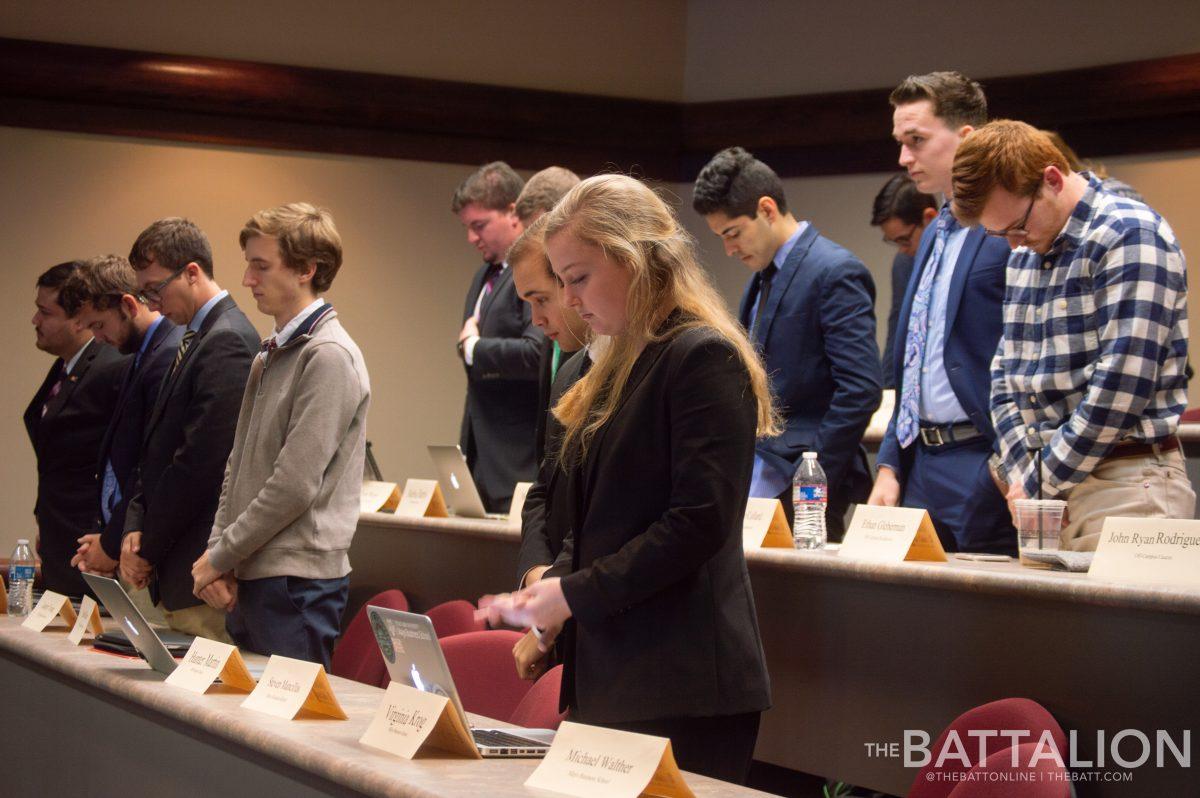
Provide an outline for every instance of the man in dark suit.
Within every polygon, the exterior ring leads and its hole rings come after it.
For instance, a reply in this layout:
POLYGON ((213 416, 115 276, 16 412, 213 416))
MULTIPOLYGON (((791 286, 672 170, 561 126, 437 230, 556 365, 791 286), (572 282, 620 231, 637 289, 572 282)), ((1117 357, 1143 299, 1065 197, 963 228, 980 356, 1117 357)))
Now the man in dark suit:
POLYGON ((152 599, 161 605, 168 624, 175 630, 228 642, 224 611, 210 607, 193 594, 192 565, 205 551, 212 527, 249 368, 261 342, 257 333, 229 295, 215 282, 210 245, 201 230, 187 219, 169 218, 153 223, 135 241, 128 259, 137 274, 138 287, 150 306, 184 329, 147 422, 135 489, 127 508, 120 563, 122 577, 137 587, 149 585, 152 599))
POLYGON ((880 227, 884 241, 897 247, 891 270, 891 298, 887 322, 886 341, 882 357, 883 385, 884 389, 896 389, 899 377, 894 368, 895 335, 900 309, 913 269, 913 260, 919 246, 924 229, 937 217, 938 210, 935 198, 920 191, 907 173, 900 173, 889 179, 875 197, 872 210, 871 225, 880 227))
POLYGON ((738 146, 719 152, 700 173, 694 186, 693 207, 723 241, 727 255, 741 259, 753 272, 738 309, 741 320, 760 349, 786 426, 781 435, 758 442, 750 496, 767 498, 779 497, 792 521, 791 479, 804 451, 816 451, 828 481, 827 533, 831 541, 840 541, 849 504, 866 500, 871 482, 862 437, 881 398, 879 355, 875 337, 874 284, 867 269, 854 254, 820 235, 808 222, 798 221, 789 210, 781 181, 772 169, 738 146))
POLYGON ((79 538, 79 548, 71 563, 80 570, 112 577, 118 568, 127 506, 131 497, 146 421, 157 397, 159 387, 182 338, 183 330, 139 299, 136 275, 124 257, 109 254, 85 261, 68 280, 60 292, 60 300, 67 312, 100 341, 113 347, 127 357, 114 412, 104 434, 97 463, 97 504, 95 530, 79 538))
POLYGON ((504 255, 523 230, 514 208, 523 184, 520 177, 504 162, 492 162, 481 167, 457 187, 451 207, 466 229, 468 242, 478 249, 485 262, 473 279, 464 305, 463 325, 458 338, 458 351, 466 370, 468 386, 460 443, 486 508, 494 513, 508 509, 516 482, 532 481, 536 473, 535 442, 538 411, 538 366, 544 337, 531 321, 529 307, 518 297, 504 255))
MULTIPOLYGON (((925 231, 915 259, 916 269, 900 309, 894 365, 898 382, 896 408, 877 457, 877 477, 869 501, 873 504, 927 508, 944 547, 952 551, 1016 554, 1016 537, 1004 498, 992 478, 988 462, 997 444, 990 413, 991 365, 1001 333, 1008 247, 1005 241, 986 237, 982 229, 959 227, 946 204, 925 231)), ((959 142, 987 120, 986 100, 979 84, 956 72, 938 72, 906 78, 892 93, 894 136, 900 147, 900 162, 922 192, 950 195, 952 162, 959 142)))
POLYGON ((38 527, 37 549, 42 565, 44 588, 76 597, 87 592, 83 579, 71 563, 79 536, 93 528, 96 490, 96 464, 102 438, 115 406, 125 359, 114 348, 93 339, 92 333, 70 317, 60 301, 60 290, 80 264, 73 261, 52 267, 37 279, 36 311, 33 317, 37 347, 57 358, 24 414, 24 422, 37 458, 38 488, 34 512, 38 527))

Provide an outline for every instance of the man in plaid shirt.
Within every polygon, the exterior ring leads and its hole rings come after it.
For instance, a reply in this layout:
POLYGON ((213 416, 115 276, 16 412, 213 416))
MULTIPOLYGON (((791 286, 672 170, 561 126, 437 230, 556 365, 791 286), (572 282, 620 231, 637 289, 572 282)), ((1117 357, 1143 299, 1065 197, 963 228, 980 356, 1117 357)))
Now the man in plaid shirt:
POLYGON ((973 132, 957 149, 953 170, 954 213, 966 224, 980 223, 989 235, 1005 237, 1014 251, 1008 263, 1003 333, 993 364, 992 416, 1001 441, 1001 473, 1010 503, 1026 496, 1067 499, 1068 517, 1061 543, 1063 549, 1094 550, 1106 516, 1192 518, 1196 497, 1187 477, 1176 431, 1187 400, 1185 371, 1188 339, 1185 259, 1169 224, 1145 204, 1106 192, 1095 177, 1073 171, 1046 135, 1024 123, 999 119, 973 132), (1034 454, 1040 449, 1042 464, 1040 476, 1034 454))

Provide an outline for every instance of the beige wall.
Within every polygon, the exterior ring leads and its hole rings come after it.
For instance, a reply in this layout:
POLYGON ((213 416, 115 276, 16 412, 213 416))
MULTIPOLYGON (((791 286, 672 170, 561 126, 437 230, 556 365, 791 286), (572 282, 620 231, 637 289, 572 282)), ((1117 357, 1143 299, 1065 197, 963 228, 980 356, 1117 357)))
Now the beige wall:
MULTIPOLYGON (((5 241, 4 269, 10 289, 0 296, 0 333, 5 341, 5 382, 0 388, 0 444, 5 452, 0 490, 0 554, 9 552, 16 537, 33 533, 34 460, 19 417, 52 361, 34 348, 30 319, 35 276, 54 262, 105 252, 126 253, 135 235, 153 219, 173 213, 196 219, 212 238, 218 276, 264 333, 270 328, 239 284, 243 264, 236 237, 243 221, 256 209, 302 198, 331 208, 346 242, 346 265, 329 295, 365 353, 375 393, 368 429, 387 477, 433 476, 423 448, 428 441, 456 441, 465 382, 453 348, 465 288, 477 262, 448 206, 448 198, 469 167, 400 161, 253 151, 0 127, 0 169, 9 188, 0 198, 0 240, 5 241)), ((890 303, 888 273, 892 252, 867 223, 871 201, 886 174, 786 180, 790 204, 825 234, 859 254, 875 275, 880 316, 890 303)), ((1200 152, 1110 160, 1111 171, 1136 186, 1171 221, 1186 251, 1200 253, 1200 152)), ((690 185, 667 186, 677 196, 682 218, 698 237, 706 263, 731 304, 736 302, 748 272, 723 255, 717 240, 690 209, 690 185)), ((1191 318, 1200 318, 1200 291, 1190 298, 1191 318)))

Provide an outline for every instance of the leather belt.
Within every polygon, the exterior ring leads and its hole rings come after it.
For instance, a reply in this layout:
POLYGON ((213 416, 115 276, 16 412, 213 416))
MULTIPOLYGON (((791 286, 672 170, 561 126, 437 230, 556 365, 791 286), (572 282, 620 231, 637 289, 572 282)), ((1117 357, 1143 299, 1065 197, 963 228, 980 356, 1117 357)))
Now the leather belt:
POLYGON ((1182 447, 1178 436, 1172 435, 1156 443, 1148 443, 1133 441, 1118 443, 1110 452, 1105 459, 1113 459, 1137 457, 1145 457, 1173 451, 1182 447))
POLYGON ((919 426, 919 436, 922 443, 928 448, 933 448, 953 443, 966 442, 985 437, 971 422, 963 422, 958 424, 919 426))

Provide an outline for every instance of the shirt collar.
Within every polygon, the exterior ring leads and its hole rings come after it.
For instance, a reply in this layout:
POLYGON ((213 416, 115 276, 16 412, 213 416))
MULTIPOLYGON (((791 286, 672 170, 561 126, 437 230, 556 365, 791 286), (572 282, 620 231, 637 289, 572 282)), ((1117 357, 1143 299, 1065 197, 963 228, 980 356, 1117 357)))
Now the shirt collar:
POLYGON ((95 339, 90 337, 85 344, 75 353, 70 360, 65 363, 64 369, 64 373, 69 375, 83 354, 95 339))
POLYGON ((781 270, 791 252, 801 236, 809 226, 807 221, 800 221, 796 230, 779 248, 775 254, 773 261, 777 268, 781 270))
POLYGON ((144 353, 153 337, 156 330, 165 317, 161 315, 151 323, 144 335, 138 350, 137 357, 140 358, 144 353))
POLYGON ((220 300, 229 295, 229 290, 222 290, 202 306, 192 319, 187 326, 188 331, 199 332, 204 321, 207 316, 212 309, 220 300))
POLYGON ((326 304, 323 298, 319 297, 303 309, 284 325, 282 329, 275 330, 272 336, 277 347, 281 347, 287 344, 295 334, 298 328, 307 320, 310 315, 326 304))
POLYGON ((1098 194, 1102 189, 1101 182, 1088 172, 1082 172, 1081 175, 1086 176, 1087 185, 1081 198, 1072 211, 1062 229, 1056 237, 1046 254, 1046 258, 1052 258, 1065 251, 1076 247, 1081 243, 1091 225, 1096 209, 1098 194))

